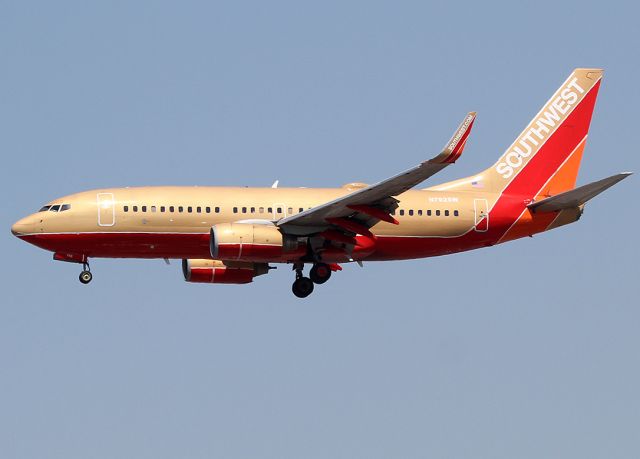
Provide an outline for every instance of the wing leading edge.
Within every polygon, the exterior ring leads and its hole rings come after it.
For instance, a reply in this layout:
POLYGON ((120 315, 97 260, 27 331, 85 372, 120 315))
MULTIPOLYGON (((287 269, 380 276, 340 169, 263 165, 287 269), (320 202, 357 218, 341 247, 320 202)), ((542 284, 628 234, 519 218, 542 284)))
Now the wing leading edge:
POLYGON ((345 229, 350 232, 359 233, 359 227, 345 228, 344 220, 349 218, 366 229, 381 220, 398 223, 389 215, 397 206, 397 200, 393 197, 401 194, 434 175, 449 165, 454 163, 462 154, 476 116, 476 112, 469 112, 439 155, 410 169, 385 180, 358 190, 344 196, 281 220, 276 224, 289 234, 306 235, 316 233, 323 230, 332 225, 345 229))

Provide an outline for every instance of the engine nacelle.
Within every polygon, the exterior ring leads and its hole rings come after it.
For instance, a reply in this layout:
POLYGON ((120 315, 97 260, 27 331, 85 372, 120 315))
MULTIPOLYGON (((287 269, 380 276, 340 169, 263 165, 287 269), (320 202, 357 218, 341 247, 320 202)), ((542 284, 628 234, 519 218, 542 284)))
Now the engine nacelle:
POLYGON ((283 235, 277 227, 270 225, 243 223, 225 223, 212 226, 210 233, 210 250, 212 258, 223 260, 233 260, 255 262, 295 261, 306 254, 306 240, 287 235, 283 235))
POLYGON ((219 260, 197 259, 183 259, 182 266, 184 277, 186 282, 203 283, 240 284, 244 284, 252 282, 254 277, 267 273, 269 269, 266 263, 223 262, 219 260))

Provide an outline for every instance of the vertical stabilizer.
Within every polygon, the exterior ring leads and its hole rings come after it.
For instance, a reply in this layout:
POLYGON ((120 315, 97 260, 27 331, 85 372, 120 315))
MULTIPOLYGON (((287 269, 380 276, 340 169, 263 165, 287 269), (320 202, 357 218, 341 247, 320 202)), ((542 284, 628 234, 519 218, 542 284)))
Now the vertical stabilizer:
POLYGON ((574 187, 603 71, 599 69, 582 69, 575 69, 566 80, 494 165, 479 174, 435 187, 436 190, 477 191, 483 190, 488 192, 516 194, 533 197, 543 192, 547 194, 565 191, 574 187))

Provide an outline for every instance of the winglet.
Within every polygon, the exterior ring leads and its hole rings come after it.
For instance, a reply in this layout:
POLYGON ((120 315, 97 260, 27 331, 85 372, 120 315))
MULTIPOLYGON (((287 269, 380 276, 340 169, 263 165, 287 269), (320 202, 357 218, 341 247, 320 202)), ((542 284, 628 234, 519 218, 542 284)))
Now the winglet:
POLYGON ((476 112, 469 112, 466 116, 450 140, 448 141, 443 150, 437 157, 432 160, 433 162, 450 164, 455 162, 461 155, 463 151, 470 133, 476 116, 476 112))
POLYGON ((579 187, 527 205, 531 211, 535 213, 553 212, 564 209, 578 207, 584 204, 591 199, 632 174, 631 172, 625 172, 594 182, 579 187))

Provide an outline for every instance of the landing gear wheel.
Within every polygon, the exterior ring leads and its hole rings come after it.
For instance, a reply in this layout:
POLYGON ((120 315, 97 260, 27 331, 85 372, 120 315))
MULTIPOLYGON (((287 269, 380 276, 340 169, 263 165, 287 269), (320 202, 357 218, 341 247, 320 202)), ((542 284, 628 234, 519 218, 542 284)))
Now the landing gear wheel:
POLYGON ((80 273, 79 278, 80 282, 84 284, 88 284, 92 279, 92 275, 90 271, 85 270, 80 273))
POLYGON ((322 284, 326 282, 331 276, 332 272, 330 268, 327 264, 323 263, 316 263, 311 269, 309 275, 310 279, 316 284, 322 284))
POLYGON ((314 284, 310 278, 304 277, 298 277, 294 282, 292 286, 292 290, 294 295, 300 298, 304 298, 308 296, 313 292, 314 288, 314 284))

